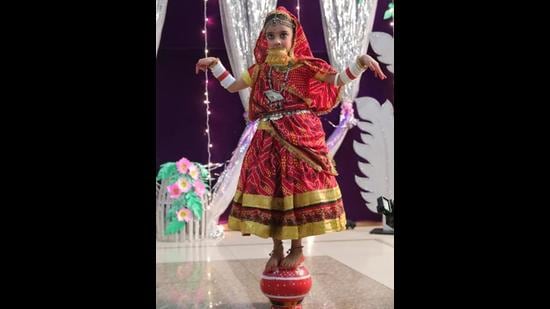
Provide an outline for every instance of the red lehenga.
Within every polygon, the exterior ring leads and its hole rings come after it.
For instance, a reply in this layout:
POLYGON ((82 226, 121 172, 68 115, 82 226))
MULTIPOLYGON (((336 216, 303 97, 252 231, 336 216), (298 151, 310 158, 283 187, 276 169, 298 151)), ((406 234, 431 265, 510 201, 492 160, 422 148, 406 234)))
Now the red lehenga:
MULTIPOLYGON (((236 192, 232 202, 228 225, 230 229, 241 231, 243 235, 254 234, 262 238, 272 237, 279 239, 296 239, 328 232, 345 230, 346 220, 341 193, 335 177, 337 175, 333 162, 329 157, 322 125, 318 115, 330 112, 339 102, 339 88, 322 81, 327 73, 337 73, 334 69, 321 59, 313 58, 307 40, 297 19, 284 8, 280 7, 276 9, 287 14, 294 20, 296 27, 293 47, 291 54, 294 60, 288 73, 286 91, 281 92, 285 100, 280 107, 270 105, 263 92, 270 89, 268 81, 270 67, 265 61, 267 50, 267 43, 263 30, 260 34, 255 50, 256 63, 242 76, 252 88, 249 103, 249 120, 260 119, 257 130, 245 155, 236 192)), ((272 87, 279 90, 285 79, 286 66, 282 72, 273 68, 271 72, 272 87)))

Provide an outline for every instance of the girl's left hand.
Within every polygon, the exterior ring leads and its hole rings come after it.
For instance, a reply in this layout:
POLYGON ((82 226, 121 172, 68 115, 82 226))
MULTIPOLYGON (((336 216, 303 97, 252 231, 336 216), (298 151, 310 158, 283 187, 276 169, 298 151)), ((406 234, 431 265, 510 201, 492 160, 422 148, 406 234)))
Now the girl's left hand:
POLYGON ((374 72, 375 76, 383 80, 387 78, 387 77, 382 71, 378 62, 368 55, 363 55, 360 57, 360 61, 363 66, 366 67, 374 72))

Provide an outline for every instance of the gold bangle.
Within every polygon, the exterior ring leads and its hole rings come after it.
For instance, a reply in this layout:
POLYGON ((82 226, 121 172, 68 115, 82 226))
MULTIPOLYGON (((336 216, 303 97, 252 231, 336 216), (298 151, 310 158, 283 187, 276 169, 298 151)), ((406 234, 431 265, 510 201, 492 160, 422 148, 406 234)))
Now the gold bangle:
POLYGON ((368 65, 366 65, 362 64, 360 60, 360 56, 358 57, 357 57, 356 61, 358 65, 361 69, 366 70, 368 67, 368 65))
POLYGON ((215 58, 215 60, 208 66, 210 69, 214 67, 214 66, 218 64, 219 60, 219 58, 215 58))

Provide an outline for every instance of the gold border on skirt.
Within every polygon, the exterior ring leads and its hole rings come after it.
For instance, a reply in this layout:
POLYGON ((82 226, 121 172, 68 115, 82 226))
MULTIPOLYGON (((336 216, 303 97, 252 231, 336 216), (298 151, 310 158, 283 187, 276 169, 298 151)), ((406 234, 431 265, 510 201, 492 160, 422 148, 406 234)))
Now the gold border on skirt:
POLYGON ((297 194, 284 197, 275 197, 253 194, 244 193, 240 191, 236 191, 233 201, 240 204, 244 207, 253 207, 271 210, 277 210, 284 211, 316 204, 336 201, 342 197, 339 187, 337 187, 297 194))
POLYGON ((344 212, 339 218, 309 223, 303 225, 293 226, 270 226, 251 221, 240 220, 232 216, 229 215, 228 226, 231 230, 241 231, 242 234, 253 234, 260 237, 265 238, 271 237, 282 240, 289 239, 297 239, 311 236, 324 234, 328 232, 338 232, 346 229, 346 218, 344 212))

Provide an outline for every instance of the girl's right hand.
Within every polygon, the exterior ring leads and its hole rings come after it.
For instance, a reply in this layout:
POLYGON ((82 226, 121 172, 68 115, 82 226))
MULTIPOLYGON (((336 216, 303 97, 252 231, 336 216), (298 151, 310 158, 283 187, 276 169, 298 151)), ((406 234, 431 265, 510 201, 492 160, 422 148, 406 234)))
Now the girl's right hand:
POLYGON ((200 58, 196 64, 196 68, 195 70, 197 75, 199 72, 199 70, 205 72, 211 64, 217 60, 217 58, 213 57, 209 57, 205 58, 200 58))

